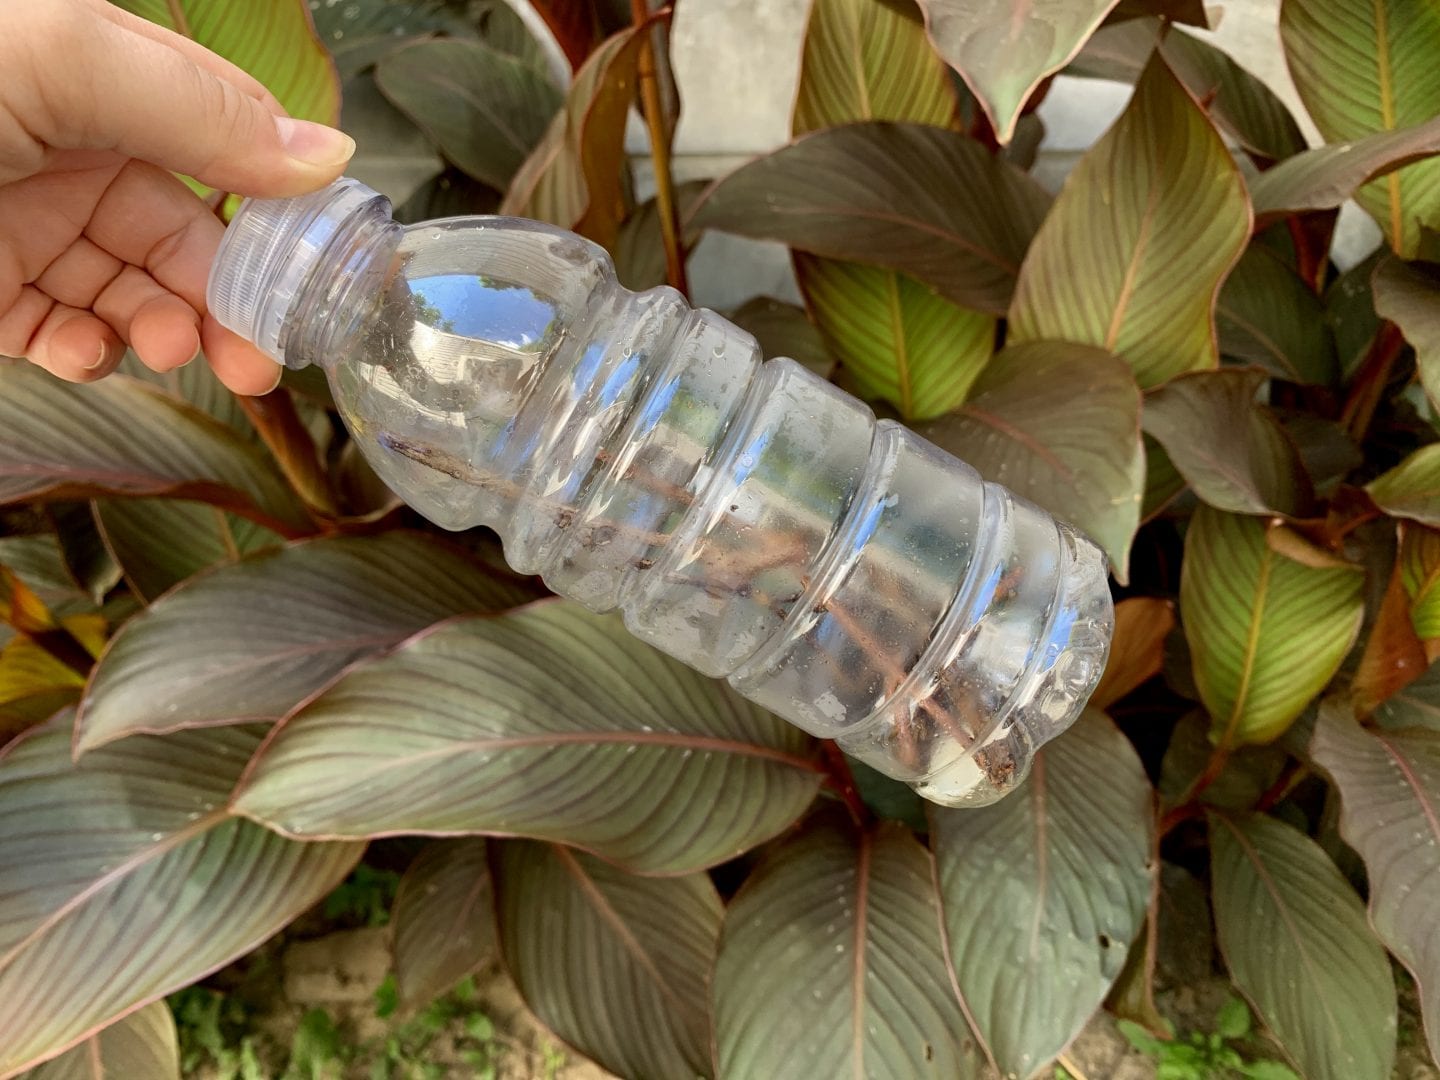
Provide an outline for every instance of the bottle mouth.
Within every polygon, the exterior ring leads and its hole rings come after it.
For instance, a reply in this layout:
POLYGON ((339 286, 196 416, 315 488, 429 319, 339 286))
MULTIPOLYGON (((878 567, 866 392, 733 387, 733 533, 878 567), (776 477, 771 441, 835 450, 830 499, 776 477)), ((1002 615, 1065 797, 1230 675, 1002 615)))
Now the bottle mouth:
POLYGON ((389 211, 389 200, 358 181, 343 177, 319 191, 289 199, 245 199, 228 226, 214 260, 207 287, 207 308, 220 324, 250 342, 278 363, 288 364, 281 332, 313 269, 321 260, 326 248, 347 221, 379 200, 389 211))

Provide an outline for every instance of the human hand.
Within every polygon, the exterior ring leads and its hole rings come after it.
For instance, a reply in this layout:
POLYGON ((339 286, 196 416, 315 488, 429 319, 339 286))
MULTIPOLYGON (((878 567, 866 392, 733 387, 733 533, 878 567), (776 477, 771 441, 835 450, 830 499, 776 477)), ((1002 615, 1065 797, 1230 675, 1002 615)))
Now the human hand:
POLYGON ((283 369, 207 316, 204 296, 209 267, 224 229, 212 210, 172 173, 187 174, 218 190, 256 197, 283 197, 318 189, 341 174, 355 146, 347 136, 321 125, 291 119, 257 80, 196 43, 99 0, 0 0, 0 288, 0 354, 24 357, 69 382, 90 382, 112 372, 129 344, 148 367, 163 372, 188 363, 202 348, 219 378, 236 393, 260 394, 274 388, 283 369))

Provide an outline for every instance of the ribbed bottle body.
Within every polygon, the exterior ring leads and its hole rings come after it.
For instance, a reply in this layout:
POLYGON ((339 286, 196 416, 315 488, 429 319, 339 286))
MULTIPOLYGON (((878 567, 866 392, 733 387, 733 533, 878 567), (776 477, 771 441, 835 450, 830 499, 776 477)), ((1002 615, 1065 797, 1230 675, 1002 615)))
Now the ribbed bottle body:
POLYGON ((335 339, 339 351, 327 364, 336 398, 361 448, 383 478, 416 509, 448 529, 487 525, 501 536, 511 566, 598 611, 619 609, 632 633, 703 672, 727 679, 740 693, 944 804, 981 804, 999 797, 1026 773, 1034 748, 1074 720, 1104 667, 1113 618, 1103 558, 1093 544, 919 437, 786 358, 763 362, 753 338, 713 312, 691 309, 669 288, 633 294, 619 286, 602 251, 567 233, 505 219, 460 219, 410 228, 398 242, 376 308, 335 339))

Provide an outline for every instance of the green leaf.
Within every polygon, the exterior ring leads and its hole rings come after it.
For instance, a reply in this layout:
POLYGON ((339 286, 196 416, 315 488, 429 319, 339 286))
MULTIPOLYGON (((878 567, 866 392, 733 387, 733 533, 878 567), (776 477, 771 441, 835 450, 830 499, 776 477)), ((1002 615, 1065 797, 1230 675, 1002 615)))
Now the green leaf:
MULTIPOLYGON (((1431 121, 1440 111, 1440 68, 1433 60, 1440 51, 1440 9, 1406 0, 1372 0, 1368 4, 1349 0, 1283 0, 1279 25, 1289 70, 1309 114, 1328 143, 1346 142, 1431 121)), ((1415 252, 1421 224, 1434 225, 1440 216, 1440 160, 1414 164, 1358 191, 1355 198, 1378 220, 1392 247, 1405 256, 1415 252)))
POLYGON ((1285 1051, 1311 1080, 1389 1080, 1396 1044, 1396 997, 1389 961, 1367 924, 1362 903, 1319 845, 1292 827, 1260 814, 1234 818, 1210 815, 1212 894, 1218 940, 1232 977, 1285 1051))
POLYGON ((1430 264, 1405 263, 1392 256, 1386 256, 1377 265, 1372 279, 1375 309, 1379 316, 1396 324, 1415 350, 1417 372, 1423 387, 1432 404, 1440 403, 1440 268, 1430 264))
POLYGON ((516 172, 500 208, 500 214, 533 218, 572 229, 608 248, 613 246, 625 209, 621 170, 624 163, 624 131, 637 80, 636 67, 641 44, 647 31, 631 28, 611 36, 591 54, 577 73, 560 110, 528 158, 516 172))
POLYGON ((148 603, 176 584, 210 566, 233 562, 245 555, 281 545, 284 539, 269 529, 214 506, 182 500, 137 499, 124 500, 106 499, 94 501, 94 514, 109 549, 134 593, 148 603))
POLYGON ((887 823, 859 836, 844 823, 818 822, 767 855, 729 905, 712 985, 718 1074, 722 1077, 927 1077, 980 1080, 983 1065, 946 970, 931 859, 907 827, 887 823))
POLYGON ((930 36, 938 52, 960 73, 983 107, 1001 143, 1009 143, 1023 107, 1044 79, 1067 65, 1115 4, 1117 0, 1075 0, 1062 4, 1035 5, 1004 0, 919 0, 930 36))
POLYGON ((418 534, 395 532, 374 537, 319 540, 264 554, 210 572, 169 593, 126 624, 94 671, 77 730, 77 748, 82 752, 138 731, 161 732, 187 727, 278 719, 353 661, 392 646, 443 619, 464 613, 501 610, 529 598, 519 588, 493 576, 446 544, 418 534))
POLYGON ((363 836, 396 833, 515 835, 569 842, 640 871, 676 873, 715 864, 772 836, 797 818, 817 791, 820 774, 805 734, 622 632, 618 623, 556 599, 496 618, 459 619, 416 638, 382 659, 354 668, 284 724, 259 758, 236 802, 241 811, 298 836, 363 836))
POLYGON ((119 6, 150 21, 183 34, 245 70, 267 87, 291 116, 331 125, 338 123, 340 107, 339 81, 332 60, 315 34, 304 0, 250 0, 241 6, 226 0, 114 0, 119 6))
POLYGON ((1231 996, 1222 1004, 1215 1021, 1216 1033, 1226 1040, 1235 1040, 1243 1038, 1250 1033, 1252 1021, 1250 1011, 1242 998, 1231 996))
POLYGON ((1440 638, 1440 532, 1420 526, 1406 526, 1401 530, 1400 549, 1398 559, 1400 576, 1409 606, 1409 613, 1414 633, 1422 641, 1440 638))
POLYGON ((1201 506, 1192 520, 1186 538, 1180 590, 1181 617, 1192 656, 1194 676, 1202 700, 1213 719, 1212 738, 1227 747, 1272 741, 1280 735, 1335 674, 1358 634, 1363 614, 1364 575, 1357 567, 1313 568, 1287 558, 1267 546, 1265 522, 1201 506))
POLYGON ((233 727, 161 737, 138 736, 88 755, 77 764, 71 761, 71 712, 67 711, 9 745, 0 759, 0 877, 7 882, 0 904, 0 1076, 76 1044, 98 1028, 215 970, 259 944, 320 898, 344 877, 363 850, 361 844, 297 844, 229 815, 226 805, 235 781, 262 736, 256 727, 233 727))
POLYGON ((1123 968, 1127 950, 1143 924, 1155 868, 1151 862, 1153 819, 1150 783, 1130 742, 1104 714, 1090 709, 1071 729, 1038 752, 1031 773, 1013 795, 994 805, 973 810, 931 810, 931 844, 935 852, 951 965, 979 1034, 1006 1075, 1030 1076, 1060 1053, 1090 1019, 1123 968))
POLYGON ((955 120, 958 104, 945 65, 930 46, 912 0, 817 0, 809 14, 792 125, 795 135, 858 120, 912 121, 946 128, 955 120))
POLYGON ((1440 731, 1366 731, 1341 709, 1331 706, 1322 707, 1310 746, 1315 762, 1333 779, 1341 794, 1339 829, 1342 837, 1364 860, 1368 882, 1370 922, 1378 936, 1413 974, 1419 991, 1431 1054, 1440 1056, 1440 919, 1434 902, 1440 883, 1440 778, 1440 731))
POLYGON ((1440 527, 1440 443, 1432 443, 1415 451, 1394 468, 1386 472, 1366 486, 1366 490, 1377 505, 1392 516, 1413 520, 1427 526, 1440 527))
MULTIPOLYGON (((316 32, 331 54, 342 78, 347 79, 371 67, 385 54, 422 35, 442 33, 452 37, 473 37, 477 30, 470 20, 445 10, 445 0, 410 0, 402 5, 386 0, 350 0, 345 5, 317 3, 310 9, 316 32)), ((493 17, 494 4, 488 10, 493 17)))
POLYGON ((81 607, 87 610, 93 608, 93 601, 78 584, 66 563, 58 537, 52 533, 0 537, 0 565, 9 569, 52 611, 81 607))
POLYGON ((562 96, 540 67, 508 55, 480 41, 450 38, 419 41, 387 54, 377 65, 375 79, 386 97, 434 139, 443 155, 470 176, 503 191, 540 139, 563 102, 562 96))
POLYGON ((1034 342, 1005 349, 983 370, 962 410, 925 431, 937 443, 973 465, 985 478, 1004 485, 1090 535, 1105 549, 1118 580, 1125 580, 1130 544, 1138 523, 1145 473, 1139 426, 1140 397, 1125 364, 1100 350, 1061 342, 1034 342))
POLYGON ((1381 188, 1396 178, 1396 170, 1440 153, 1440 118, 1408 127, 1321 147, 1295 155, 1261 174, 1250 186, 1258 226, 1262 227, 1286 215, 1339 208, 1352 195, 1366 203, 1366 193, 1375 191, 1374 187, 1356 191, 1369 181, 1388 176, 1381 188))
POLYGON ((487 844, 482 838, 432 841, 414 860, 400 881, 391 916, 393 966, 399 998, 411 1007, 422 1007, 449 991, 459 980, 474 971, 492 954, 494 947, 494 892, 487 862, 487 844))
MULTIPOLYGON (((667 278, 666 258, 658 202, 653 197, 633 209, 619 228, 612 252, 617 277, 625 287, 636 292, 666 284, 667 278)), ((694 180, 675 185, 674 200, 677 217, 682 221, 686 219, 702 193, 708 185, 708 181, 694 180)), ((683 248, 688 251, 698 242, 698 236, 690 229, 683 238, 683 248)))
POLYGON ((1132 101, 1114 127, 1085 155, 1067 182, 1026 257, 1010 312, 1010 341, 1058 339, 1099 346, 1128 360, 1146 389, 1184 371, 1214 367, 1218 361, 1212 312, 1219 285, 1241 254, 1250 230, 1250 215, 1239 171, 1217 132, 1163 62, 1153 59, 1138 82, 1132 101))
POLYGON ((1220 352, 1227 357, 1258 364, 1280 378, 1303 384, 1333 385, 1339 372, 1336 351, 1322 300, 1295 271, 1265 246, 1253 242, 1224 282, 1215 308, 1220 352))
POLYGON ((1175 379, 1145 396, 1143 429, 1163 446, 1175 466, 1201 499, 1219 509, 1248 514, 1298 514, 1311 500, 1309 480, 1293 443, 1271 411, 1256 399, 1268 377, 1255 370, 1231 369, 1211 372, 1195 372, 1175 379))
POLYGON ((708 978, 713 966, 724 908, 714 885, 704 872, 660 878, 637 877, 584 854, 556 845, 515 841, 501 845, 496 856, 496 897, 500 938, 510 970, 529 1006, 551 1031, 615 1074, 642 1080, 710 1074, 708 978))
MULTIPOLYGON (((861 397, 890 402, 907 421, 946 414, 963 400, 970 383, 993 351, 995 320, 990 315, 960 307, 914 279, 893 270, 796 254, 796 274, 809 312, 861 397)), ((792 127, 795 134, 856 121, 902 121, 946 127, 954 120, 958 104, 948 71, 927 40, 917 10, 874 0, 818 0, 810 13, 792 127)))
POLYGON ((728 314, 730 320, 755 337, 763 355, 768 358, 789 357, 823 378, 829 378, 835 368, 835 360, 818 331, 801 308, 769 297, 756 297, 728 314))
MULTIPOLYGON (((195 361, 164 373, 158 373, 145 366, 131 349, 125 354, 118 372, 163 389, 169 396, 191 405, 231 428, 249 442, 260 443, 260 437, 240 402, 240 398, 221 383, 208 362, 197 356, 195 361)), ((321 371, 321 382, 324 386, 324 377, 321 371)))
POLYGON ((55 1058, 24 1074, 23 1080, 103 1080, 108 1077, 148 1080, 181 1080, 181 1065, 176 1026, 167 1003, 157 1001, 117 1021, 55 1058))
POLYGON ((918 278, 955 303, 993 314, 1005 313, 1025 251, 1049 204, 1049 197, 1029 176, 988 153, 981 144, 962 135, 926 125, 875 121, 851 124, 812 133, 719 179, 702 200, 691 222, 695 226, 777 241, 810 254, 891 268, 918 278))
POLYGON ((944 415, 961 404, 994 349, 996 321, 993 316, 958 306, 912 278, 890 270, 796 254, 797 278, 807 306, 860 397, 885 401, 895 406, 904 420, 922 420, 944 415))
POLYGON ((117 374, 91 386, 66 383, 25 362, 0 362, 0 504, 40 498, 73 498, 95 494, 152 495, 196 499, 233 511, 291 536, 309 528, 308 518, 294 493, 280 479, 272 458, 231 429, 149 385, 117 374))

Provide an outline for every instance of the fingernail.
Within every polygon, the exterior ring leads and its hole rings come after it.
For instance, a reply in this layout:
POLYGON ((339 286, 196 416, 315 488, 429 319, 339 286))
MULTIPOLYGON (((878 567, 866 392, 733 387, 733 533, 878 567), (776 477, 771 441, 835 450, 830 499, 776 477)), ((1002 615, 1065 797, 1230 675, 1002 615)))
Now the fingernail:
POLYGON ((96 359, 90 364, 86 366, 84 370, 89 371, 94 371, 102 367, 109 361, 111 354, 110 346, 108 342, 102 341, 99 346, 98 355, 96 359))
POLYGON ((275 123, 280 140, 287 154, 294 160, 312 167, 331 168, 349 161, 357 146, 351 137, 337 130, 320 124, 288 117, 275 117, 275 123))

